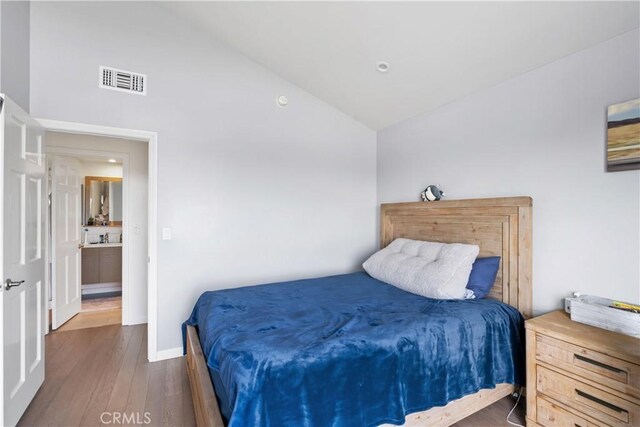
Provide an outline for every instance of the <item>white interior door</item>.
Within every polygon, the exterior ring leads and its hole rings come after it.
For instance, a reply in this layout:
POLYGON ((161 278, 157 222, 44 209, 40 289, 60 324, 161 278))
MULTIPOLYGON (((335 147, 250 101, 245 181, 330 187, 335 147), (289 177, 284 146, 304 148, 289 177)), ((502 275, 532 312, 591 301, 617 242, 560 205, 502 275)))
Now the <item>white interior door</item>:
POLYGON ((43 130, 29 116, 10 100, 3 96, 4 104, 0 118, 4 134, 2 139, 4 156, 3 171, 3 235, 2 254, 3 264, 1 297, 2 301, 2 342, 3 346, 2 371, 3 378, 0 387, 2 392, 1 423, 6 426, 15 426, 44 380, 44 281, 45 273, 44 238, 45 200, 45 164, 43 156, 43 130))
POLYGON ((81 238, 81 167, 78 160, 66 157, 57 156, 52 159, 51 165, 52 171, 52 186, 51 190, 52 210, 51 226, 52 232, 52 328, 56 329, 81 311, 81 254, 80 250, 81 238))

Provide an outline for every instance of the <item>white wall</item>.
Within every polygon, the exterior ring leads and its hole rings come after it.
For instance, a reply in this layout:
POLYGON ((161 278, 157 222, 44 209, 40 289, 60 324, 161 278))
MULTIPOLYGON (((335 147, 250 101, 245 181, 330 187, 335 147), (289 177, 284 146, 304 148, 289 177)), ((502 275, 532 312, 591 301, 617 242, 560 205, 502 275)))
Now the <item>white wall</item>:
POLYGON ((69 3, 39 2, 31 6, 31 111, 37 117, 159 132, 158 226, 173 228, 173 241, 159 241, 158 265, 159 351, 181 346, 180 324, 187 318, 199 294, 204 290, 355 271, 375 247, 376 176, 374 132, 178 18, 155 3, 129 3, 126 12, 94 2, 69 3), (101 64, 148 74, 148 97, 98 89, 98 68, 101 64), (286 109, 276 106, 276 96, 285 94, 291 101, 286 109))
MULTIPOLYGON (((144 323, 147 319, 147 249, 148 187, 148 145, 142 142, 123 139, 52 132, 47 132, 45 136, 46 147, 68 148, 116 153, 128 156, 128 193, 126 201, 130 226, 128 230, 133 230, 125 241, 127 254, 126 259, 122 261, 129 264, 128 300, 124 302, 129 305, 129 315, 128 324, 144 323)), ((104 228, 90 228, 90 233, 104 234, 104 228)), ((121 174, 122 165, 107 165, 111 168, 119 169, 121 174)), ((109 233, 115 236, 120 233, 115 229, 109 233)), ((93 169, 94 173, 105 169, 93 169)))
POLYGON ((110 163, 106 161, 90 161, 82 160, 81 163, 83 176, 116 177, 122 177, 123 172, 123 168, 122 164, 114 163, 110 163))
POLYGON ((606 106, 640 96, 640 32, 635 30, 444 107, 434 112, 408 120, 378 132, 378 202, 418 200, 420 191, 428 184, 441 184, 450 199, 526 195, 532 196, 534 201, 533 244, 533 296, 534 312, 540 313, 560 307, 562 299, 575 290, 635 302, 640 301, 640 171, 605 173, 606 106))
POLYGON ((29 112, 30 66, 30 1, 0 1, 0 92, 4 93, 13 99, 25 111, 29 112))

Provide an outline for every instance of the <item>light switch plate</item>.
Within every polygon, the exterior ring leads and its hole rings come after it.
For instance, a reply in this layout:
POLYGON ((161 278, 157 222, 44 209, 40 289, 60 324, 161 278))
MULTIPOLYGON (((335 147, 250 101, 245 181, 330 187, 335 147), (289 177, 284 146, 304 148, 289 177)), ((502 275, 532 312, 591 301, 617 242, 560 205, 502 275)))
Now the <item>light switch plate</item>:
POLYGON ((172 238, 172 232, 171 228, 167 227, 163 227, 165 228, 162 228, 162 240, 171 240, 172 238))

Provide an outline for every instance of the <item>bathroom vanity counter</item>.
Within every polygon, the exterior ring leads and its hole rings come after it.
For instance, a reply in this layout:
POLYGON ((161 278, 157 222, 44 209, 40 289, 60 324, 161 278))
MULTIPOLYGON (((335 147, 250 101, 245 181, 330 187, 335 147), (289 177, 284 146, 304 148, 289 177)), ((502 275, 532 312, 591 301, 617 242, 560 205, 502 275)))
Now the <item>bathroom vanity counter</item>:
POLYGON ((80 248, 84 249, 91 248, 97 248, 118 247, 122 247, 123 244, 118 242, 119 243, 106 243, 86 244, 81 244, 80 248))

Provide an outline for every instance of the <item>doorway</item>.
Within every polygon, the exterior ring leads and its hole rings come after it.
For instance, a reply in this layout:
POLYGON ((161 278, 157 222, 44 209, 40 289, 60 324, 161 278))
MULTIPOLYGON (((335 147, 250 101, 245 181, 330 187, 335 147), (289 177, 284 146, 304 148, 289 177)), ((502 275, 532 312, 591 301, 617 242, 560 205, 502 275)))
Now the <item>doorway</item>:
MULTIPOLYGON (((146 274, 139 282, 145 293, 139 299, 147 310, 142 317, 133 317, 123 306, 122 319, 123 324, 147 323, 148 340, 147 353, 149 361, 158 361, 157 343, 157 133, 41 119, 34 119, 4 94, 0 94, 0 192, 4 193, 0 200, 0 252, 3 258, 0 267, 4 282, 0 290, 0 304, 4 313, 1 320, 0 337, 3 347, 0 359, 0 425, 12 425, 16 423, 44 380, 46 348, 43 335, 48 332, 48 285, 52 273, 48 264, 51 255, 47 241, 49 234, 47 215, 48 193, 45 150, 46 144, 45 133, 67 133, 78 136, 97 136, 129 139, 140 145, 146 157, 142 161, 146 170, 144 181, 147 192, 136 199, 145 209, 141 224, 145 224, 151 232, 133 226, 134 221, 127 222, 127 210, 123 205, 123 251, 136 242, 144 244, 142 261, 137 267, 146 274), (133 240, 132 235, 141 236, 133 240)), ((129 268, 129 257, 123 255, 123 283, 133 274, 124 272, 129 268)), ((67 231, 80 230, 80 218, 68 223, 67 231)), ((68 147, 60 147, 58 155, 79 154, 64 152, 68 147)), ((127 165, 123 160, 123 182, 127 175, 127 165)), ((124 184, 122 197, 127 197, 128 187, 124 184)), ((72 201, 74 194, 68 194, 67 202, 72 201)))
MULTIPOLYGON (((124 162, 128 161, 129 154, 117 152, 110 153, 94 150, 96 145, 107 147, 114 143, 109 139, 99 139, 89 136, 75 136, 60 133, 46 135, 50 143, 47 155, 49 209, 48 214, 48 245, 50 280, 47 284, 50 310, 51 328, 60 331, 89 328, 123 323, 122 314, 123 285, 131 282, 123 280, 123 211, 128 201, 123 197, 124 179, 124 162)), ((123 148, 134 141, 116 141, 123 148)))
MULTIPOLYGON (((147 345, 147 353, 149 361, 161 360, 164 356, 158 354, 157 347, 157 169, 158 135, 154 132, 61 121, 38 118, 38 123, 48 132, 100 136, 111 138, 122 138, 135 141, 146 145, 147 161, 147 195, 142 198, 137 198, 137 202, 147 207, 147 223, 149 231, 147 237, 146 300, 147 314, 146 319, 131 319, 126 318, 127 309, 123 306, 123 324, 131 324, 136 321, 142 324, 146 320, 148 336, 147 345)), ((123 235, 123 249, 126 253, 129 246, 127 240, 136 230, 126 230, 128 226, 125 222, 125 231, 123 235)), ((123 270, 126 269, 126 261, 123 266, 123 270)))
POLYGON ((45 134, 51 204, 48 226, 50 271, 47 288, 51 309, 51 329, 59 331, 88 328, 113 324, 133 325, 147 322, 148 204, 148 145, 140 141, 76 133, 49 131, 45 134))

